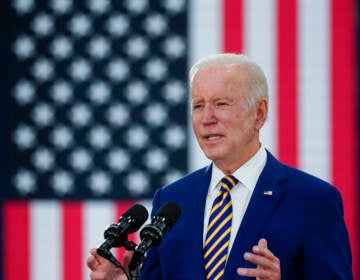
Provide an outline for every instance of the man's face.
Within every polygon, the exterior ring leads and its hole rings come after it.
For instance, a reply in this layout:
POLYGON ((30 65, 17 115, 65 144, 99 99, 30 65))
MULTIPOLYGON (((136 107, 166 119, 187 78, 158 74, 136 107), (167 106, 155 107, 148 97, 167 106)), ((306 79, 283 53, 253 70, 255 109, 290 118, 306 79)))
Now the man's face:
POLYGON ((192 121, 194 131, 200 146, 207 157, 215 162, 218 166, 223 164, 237 168, 255 154, 259 147, 259 130, 265 120, 267 111, 267 100, 262 100, 249 108, 247 100, 247 87, 245 81, 245 71, 238 65, 218 65, 204 68, 198 71, 193 80, 191 92, 191 99, 192 121))

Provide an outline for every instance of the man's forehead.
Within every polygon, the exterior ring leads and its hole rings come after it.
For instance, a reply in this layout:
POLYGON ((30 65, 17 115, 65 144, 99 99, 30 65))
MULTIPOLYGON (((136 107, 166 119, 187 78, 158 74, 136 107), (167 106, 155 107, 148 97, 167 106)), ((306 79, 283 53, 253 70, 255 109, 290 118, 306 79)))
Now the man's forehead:
POLYGON ((210 71, 214 71, 218 70, 221 71, 230 72, 235 71, 239 69, 239 70, 244 68, 244 65, 237 63, 225 63, 227 64, 222 64, 206 65, 199 69, 197 73, 204 71, 205 72, 210 71))
POLYGON ((197 81, 204 82, 204 80, 209 79, 214 80, 219 79, 229 81, 239 81, 241 80, 245 73, 243 65, 237 64, 222 64, 220 65, 213 65, 205 66, 198 71, 195 75, 193 81, 193 83, 197 81))

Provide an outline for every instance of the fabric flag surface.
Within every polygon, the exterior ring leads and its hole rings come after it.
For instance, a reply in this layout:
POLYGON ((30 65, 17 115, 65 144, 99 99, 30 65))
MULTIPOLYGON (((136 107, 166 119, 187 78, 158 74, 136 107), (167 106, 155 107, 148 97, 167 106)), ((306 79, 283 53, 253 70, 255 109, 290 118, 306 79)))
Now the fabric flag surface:
POLYGON ((304 170, 334 184, 341 192, 344 202, 344 211, 352 246, 354 279, 359 279, 358 154, 359 147, 357 114, 356 61, 356 0, 350 0, 134 0, 114 1, 108 0, 10 0, 0 4, 1 42, 1 57, 6 66, 4 75, 0 76, 1 100, 1 189, 2 208, 1 223, 1 280, 61 280, 90 279, 85 262, 89 250, 103 242, 103 231, 134 203, 142 203, 150 210, 152 197, 155 189, 209 163, 202 154, 193 136, 188 116, 188 95, 187 72, 193 62, 206 55, 222 52, 244 53, 260 65, 268 78, 270 90, 270 114, 261 136, 263 144, 283 162, 304 170))
POLYGON ((135 202, 152 197, 155 189, 184 175, 187 170, 187 86, 186 82, 187 50, 187 9, 185 1, 112 1, 102 0, 80 1, 59 0, 49 1, 15 0, 2 5, 2 25, 7 27, 2 36, 8 47, 4 60, 8 63, 2 104, 3 120, 4 173, 3 234, 3 278, 8 280, 23 279, 33 280, 88 279, 89 271, 84 264, 90 248, 95 247, 103 241, 103 231, 135 202))

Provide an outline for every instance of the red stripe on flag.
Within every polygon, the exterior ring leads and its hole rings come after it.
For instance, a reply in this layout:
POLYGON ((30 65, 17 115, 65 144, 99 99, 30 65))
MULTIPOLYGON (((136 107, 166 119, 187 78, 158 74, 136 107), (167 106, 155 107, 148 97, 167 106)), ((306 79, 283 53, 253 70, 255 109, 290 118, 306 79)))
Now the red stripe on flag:
MULTIPOLYGON (((120 216, 122 216, 129 208, 135 204, 135 202, 133 201, 122 201, 116 203, 116 218, 114 222, 118 223, 117 222, 120 216)), ((120 262, 122 263, 123 255, 125 251, 126 250, 122 247, 117 249, 116 250, 115 255, 120 262)), ((134 233, 128 235, 128 239, 135 242, 136 240, 136 233, 134 233)))
POLYGON ((298 74, 297 53, 297 0, 278 0, 277 4, 278 10, 277 24, 278 28, 277 43, 277 54, 278 62, 277 71, 278 119, 278 156, 281 161, 293 166, 298 166, 298 108, 298 96, 297 78, 298 74))
POLYGON ((356 93, 356 84, 355 73, 356 61, 355 49, 356 43, 355 16, 356 8, 354 0, 333 0, 331 3, 331 24, 332 28, 331 41, 331 63, 332 67, 331 71, 332 105, 332 153, 333 157, 332 164, 332 181, 339 189, 342 195, 344 202, 345 219, 349 232, 352 247, 354 279, 360 279, 359 269, 358 236, 359 238, 357 199, 359 196, 357 192, 357 182, 356 178, 358 170, 357 153, 357 142, 358 144, 356 123, 357 117, 356 106, 357 102, 356 93))
POLYGON ((243 50, 243 0, 224 0, 223 3, 223 52, 241 53, 243 50))
POLYGON ((82 279, 83 275, 83 265, 84 267, 82 256, 83 249, 81 240, 83 239, 83 234, 82 230, 83 226, 82 221, 82 207, 80 202, 62 202, 62 215, 63 237, 63 279, 66 280, 75 280, 82 279))
POLYGON ((30 220, 29 215, 30 211, 29 206, 26 202, 6 202, 3 206, 3 220, 4 224, 3 229, 3 246, 4 250, 3 252, 4 260, 3 265, 4 279, 9 280, 30 280, 30 266, 29 262, 30 258, 30 243, 29 220, 30 220))

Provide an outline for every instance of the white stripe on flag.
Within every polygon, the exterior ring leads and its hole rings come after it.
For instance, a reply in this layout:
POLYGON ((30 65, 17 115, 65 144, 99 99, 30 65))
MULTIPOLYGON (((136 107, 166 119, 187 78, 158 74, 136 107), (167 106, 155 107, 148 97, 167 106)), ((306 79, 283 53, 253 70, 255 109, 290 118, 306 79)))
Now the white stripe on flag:
POLYGON ((244 18, 245 22, 244 37, 244 53, 257 63, 263 70, 267 78, 269 86, 269 112, 267 121, 261 131, 261 141, 272 153, 277 154, 277 147, 276 143, 277 133, 276 135, 277 127, 276 125, 277 121, 276 115, 277 110, 276 93, 276 33, 276 20, 275 18, 276 14, 274 0, 263 1, 261 0, 246 0, 244 3, 244 18))
POLYGON ((190 51, 190 64, 205 56, 217 53, 221 50, 222 46, 222 8, 221 1, 215 0, 199 0, 190 2, 190 20, 189 25, 192 27, 189 29, 190 51))
POLYGON ((299 1, 299 60, 299 78, 298 82, 299 90, 299 152, 299 167, 325 180, 330 181, 331 155, 330 111, 331 101, 331 96, 329 86, 330 65, 329 60, 329 28, 330 24, 329 13, 329 1, 325 0, 312 1, 312 0, 299 1))
POLYGON ((137 202, 144 206, 147 210, 149 215, 148 219, 144 224, 144 225, 151 222, 151 218, 152 204, 152 200, 150 199, 143 199, 145 200, 140 200, 137 202))
MULTIPOLYGON (((85 202, 83 208, 83 216, 84 236, 83 240, 84 242, 83 246, 84 250, 84 264, 86 263, 86 259, 89 255, 89 248, 95 248, 99 245, 104 241, 103 235, 104 231, 108 226, 116 221, 115 214, 116 216, 116 210, 114 204, 108 200, 103 201, 93 201, 85 202)), ((90 271, 87 267, 84 271, 84 280, 88 280, 90 271)))
POLYGON ((31 280, 62 280, 62 240, 61 236, 62 232, 61 221, 61 209, 58 202, 33 201, 31 204, 30 222, 31 244, 30 243, 31 249, 30 259, 31 267, 31 280))
MULTIPOLYGON (((189 32, 190 48, 189 59, 190 65, 205 56, 220 52, 222 45, 222 10, 221 1, 213 0, 210 1, 206 0, 197 0, 195 1, 190 1, 190 12, 189 23, 190 27, 189 32)), ((189 138, 188 154, 189 162, 189 170, 195 170, 209 164, 209 160, 203 154, 194 136, 190 119, 188 120, 189 138)))

